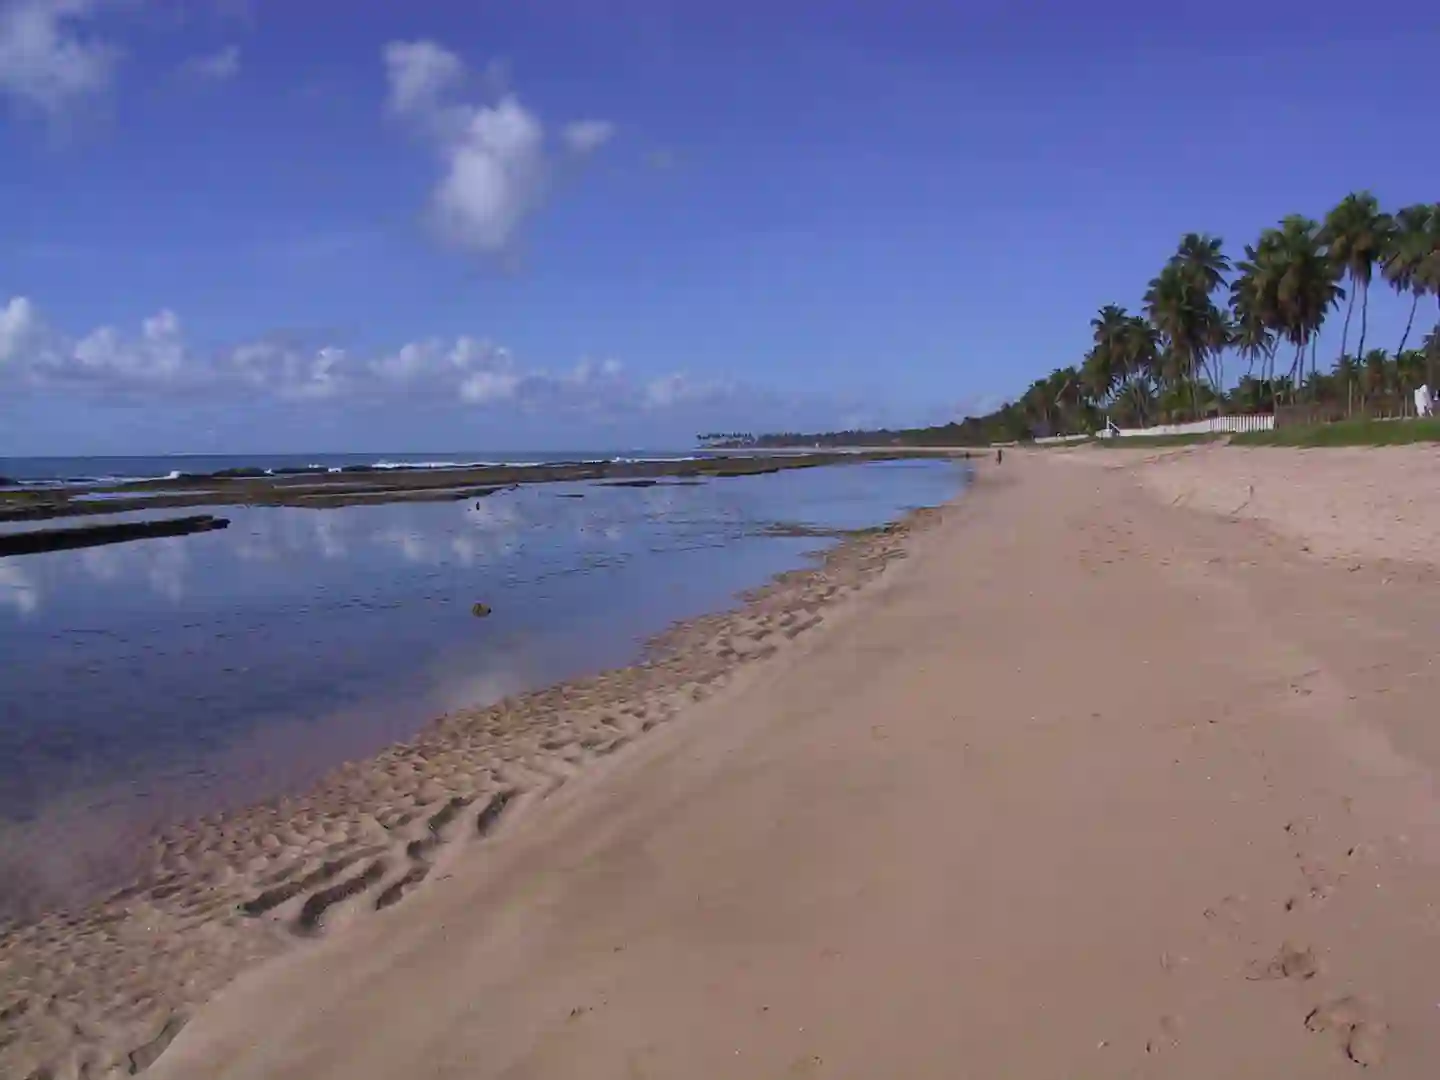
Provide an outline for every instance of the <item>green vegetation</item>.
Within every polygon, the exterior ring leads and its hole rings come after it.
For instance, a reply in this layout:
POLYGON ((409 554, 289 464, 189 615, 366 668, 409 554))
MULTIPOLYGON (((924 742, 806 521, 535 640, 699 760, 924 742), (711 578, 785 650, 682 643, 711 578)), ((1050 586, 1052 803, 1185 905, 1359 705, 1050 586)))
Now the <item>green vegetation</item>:
POLYGON ((1033 384, 1009 409, 1018 410, 1033 432, 1069 433, 1098 430, 1105 417, 1124 427, 1189 421, 1224 412, 1257 412, 1306 403, 1317 420, 1359 415, 1404 415, 1416 388, 1426 382, 1434 386, 1440 341, 1432 330, 1421 350, 1407 350, 1409 325, 1394 354, 1367 347, 1369 289, 1378 267, 1389 286, 1412 297, 1411 321, 1422 297, 1440 298, 1440 204, 1422 204, 1386 214, 1369 192, 1348 195, 1320 222, 1292 214, 1267 230, 1232 263, 1218 237, 1188 233, 1145 291, 1143 315, 1109 304, 1091 320, 1092 346, 1079 366, 1062 368, 1033 384), (1340 352, 1328 370, 1321 370, 1317 355, 1318 337, 1327 317, 1343 303, 1345 310, 1340 352), (1224 372, 1227 357, 1246 363, 1245 373, 1232 384, 1224 372), (1357 353, 1348 352, 1352 322, 1358 314, 1357 353))
POLYGON ((794 447, 817 448, 842 447, 851 448, 938 447, 985 446, 993 442, 1009 442, 1028 437, 1028 431, 1021 427, 968 418, 962 422, 921 428, 868 430, 862 429, 816 433, 785 432, 735 438, 698 437, 701 444, 714 448, 754 447, 759 448, 794 447))
POLYGON ((1109 303, 1091 320, 1091 347, 1078 364, 1057 368, 997 411, 944 426, 903 430, 771 435, 745 441, 745 445, 972 445, 1050 435, 1096 433, 1109 420, 1122 428, 1185 422, 1221 414, 1286 410, 1286 420, 1302 414, 1308 422, 1409 415, 1415 389, 1440 378, 1440 322, 1417 349, 1407 349, 1418 308, 1428 297, 1440 304, 1440 203, 1418 204, 1387 213, 1369 191, 1347 195, 1321 221, 1290 214, 1243 248, 1243 257, 1232 261, 1218 236, 1189 232, 1146 288, 1140 313, 1109 303), (1394 352, 1369 346, 1368 299, 1377 270, 1386 285, 1411 299, 1409 319, 1394 352), (1322 370, 1317 354, 1319 334, 1330 313, 1344 307, 1339 354, 1322 370), (1227 360, 1244 364, 1244 373, 1232 382, 1226 371, 1227 360), (1349 351, 1352 328, 1357 331, 1355 353, 1349 351))
POLYGON ((1191 434, 1143 436, 1129 436, 1122 438, 1089 440, 1096 446, 1123 449, 1155 448, 1159 449, 1194 445, 1223 441, 1230 436, 1221 434, 1193 433, 1191 434))
POLYGON ((1426 418, 1401 421, 1361 418, 1330 423, 1283 427, 1272 431, 1256 432, 1233 436, 1231 442, 1237 445, 1264 446, 1321 447, 1397 445, 1424 442, 1440 442, 1440 418, 1426 418))

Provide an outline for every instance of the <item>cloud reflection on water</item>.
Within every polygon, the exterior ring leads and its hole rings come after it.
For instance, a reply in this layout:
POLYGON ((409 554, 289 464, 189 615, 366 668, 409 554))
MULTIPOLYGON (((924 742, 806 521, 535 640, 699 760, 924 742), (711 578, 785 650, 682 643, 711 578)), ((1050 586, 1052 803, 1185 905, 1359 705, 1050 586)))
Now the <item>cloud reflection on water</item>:
POLYGON ((459 503, 402 504, 324 509, 274 508, 223 508, 233 522, 229 529, 192 537, 161 538, 30 557, 23 570, 16 559, 0 562, 0 609, 24 618, 37 612, 45 595, 73 589, 83 582, 120 593, 134 593, 138 587, 175 605, 185 600, 196 575, 242 575, 264 566, 301 573, 301 565, 363 559, 380 572, 386 559, 412 566, 482 568, 522 562, 530 542, 568 542, 582 546, 615 546, 626 538, 623 519, 637 517, 635 496, 641 496, 639 518, 659 521, 676 504, 673 496, 657 498, 652 492, 607 493, 592 488, 583 499, 557 498, 555 492, 532 488, 459 503))
POLYGON ((29 616, 38 610, 41 602, 41 593, 34 581, 13 561, 0 560, 0 608, 11 608, 21 617, 29 616))

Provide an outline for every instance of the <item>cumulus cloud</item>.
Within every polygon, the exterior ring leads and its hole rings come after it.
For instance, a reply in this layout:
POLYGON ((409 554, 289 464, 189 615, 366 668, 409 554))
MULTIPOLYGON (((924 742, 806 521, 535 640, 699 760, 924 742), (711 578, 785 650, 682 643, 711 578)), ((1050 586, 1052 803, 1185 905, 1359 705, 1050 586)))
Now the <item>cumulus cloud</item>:
POLYGON ((188 343, 180 317, 168 309, 141 321, 137 331, 104 325, 77 337, 48 325, 29 299, 17 296, 0 306, 0 389, 85 396, 95 400, 183 400, 188 396, 254 398, 296 402, 404 400, 473 408, 502 407, 540 413, 613 415, 723 401, 735 387, 674 374, 651 380, 633 379, 616 359, 586 359, 557 371, 524 365, 505 347, 474 336, 416 339, 388 352, 366 353, 329 344, 303 344, 279 334, 207 351, 188 343))
POLYGON ((121 372, 128 378, 143 384, 165 384, 180 376, 184 365, 184 352, 178 317, 168 309, 143 320, 139 337, 127 340, 112 327, 101 327, 82 337, 68 353, 51 354, 60 366, 68 365, 71 372, 82 377, 108 378, 111 372, 121 372))
POLYGON ((181 65, 181 74, 188 78, 206 82, 225 82, 238 75, 240 67, 240 50, 238 46, 230 45, 214 53, 201 55, 190 58, 181 65))
MULTIPOLYGON (((473 80, 460 57, 432 41, 387 43, 382 53, 388 86, 387 110, 431 144, 440 161, 440 176, 431 194, 430 213, 433 226, 442 241, 464 250, 487 255, 499 254, 511 246, 522 225, 544 202, 552 170, 545 129, 539 117, 509 91, 488 103, 466 100, 464 93, 473 80)), ((561 142, 575 154, 591 154, 610 138, 614 127, 603 120, 588 120, 569 125, 561 133, 561 142)))
POLYGON ((475 109, 462 135, 448 146, 445 174, 433 194, 434 219, 442 237, 463 248, 492 253, 505 249, 523 220, 541 204, 547 179, 542 126, 514 97, 507 97, 491 108, 475 109))
POLYGON ((0 92, 22 107, 39 113, 52 123, 61 121, 72 109, 105 93, 111 86, 120 55, 118 48, 87 30, 85 24, 95 11, 94 0, 0 0, 0 92))
POLYGON ((412 42, 392 42, 386 45, 382 53, 389 87, 388 105, 392 112, 405 117, 428 117, 441 107, 442 99, 460 88, 466 77, 465 65, 458 57, 433 42, 423 40, 412 42))
POLYGON ((643 387, 643 403, 646 408, 663 409, 679 405, 712 402, 722 399, 734 392, 734 387, 729 384, 717 381, 697 381, 683 373, 673 373, 650 381, 643 387))
POLYGON ((585 120, 570 123, 562 130, 562 140, 571 152, 580 155, 587 155, 598 149, 613 137, 616 128, 611 122, 600 120, 585 120))
POLYGON ((4 364, 12 358, 23 355, 32 347, 39 328, 39 322, 33 304, 25 297, 14 297, 0 311, 0 364, 4 364))

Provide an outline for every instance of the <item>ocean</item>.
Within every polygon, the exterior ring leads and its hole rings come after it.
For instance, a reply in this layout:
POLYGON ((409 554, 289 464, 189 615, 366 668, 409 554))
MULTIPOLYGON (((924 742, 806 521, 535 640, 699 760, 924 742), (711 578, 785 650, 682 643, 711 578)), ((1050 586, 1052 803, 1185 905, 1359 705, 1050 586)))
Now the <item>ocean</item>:
POLYGON ((545 464, 561 462, 613 460, 671 460, 695 457, 696 451, 658 451, 633 448, 628 450, 516 452, 475 451, 416 453, 326 453, 64 457, 0 457, 0 485, 25 487, 64 484, 105 484, 140 480, 176 478, 182 475, 206 475, 234 469, 256 469, 269 472, 304 469, 387 468, 433 468, 509 464, 545 464))
MULTIPOLYGON (((407 737, 439 714, 637 660, 647 640, 677 620, 720 608, 834 541, 777 534, 777 524, 837 530, 867 527, 949 499, 964 482, 964 466, 944 459, 854 464, 636 488, 589 482, 534 484, 469 502, 399 503, 324 509, 228 506, 212 509, 233 522, 226 531, 0 559, 0 876, 29 904, 116 879, 146 832, 155 826, 302 790, 331 768, 407 737), (485 619, 471 614, 476 602, 492 609, 485 619)), ((29 474, 168 475, 176 459, 54 459, 29 474)), ((191 460, 189 472, 256 465, 256 458, 191 460)), ((371 455, 332 455, 329 462, 373 464, 371 455)), ((573 460, 596 455, 552 454, 522 460, 573 460)))

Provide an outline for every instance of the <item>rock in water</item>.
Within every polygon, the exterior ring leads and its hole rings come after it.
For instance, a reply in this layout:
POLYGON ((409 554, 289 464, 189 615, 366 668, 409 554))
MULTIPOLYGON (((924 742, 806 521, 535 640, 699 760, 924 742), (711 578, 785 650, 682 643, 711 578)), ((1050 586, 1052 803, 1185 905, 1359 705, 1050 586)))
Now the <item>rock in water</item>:
POLYGON ((477 602, 472 607, 472 614, 476 617, 487 617, 493 612, 490 606, 482 602, 477 602))

